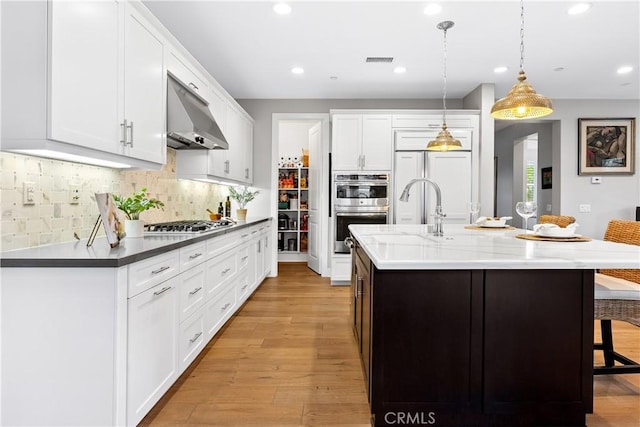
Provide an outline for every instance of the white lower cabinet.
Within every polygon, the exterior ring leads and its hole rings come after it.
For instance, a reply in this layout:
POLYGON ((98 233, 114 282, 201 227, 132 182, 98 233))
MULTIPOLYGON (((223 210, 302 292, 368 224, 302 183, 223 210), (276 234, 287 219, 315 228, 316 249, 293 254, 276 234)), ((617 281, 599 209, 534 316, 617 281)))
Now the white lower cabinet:
POLYGON ((234 281, 221 288, 219 294, 206 303, 205 316, 205 328, 207 341, 211 339, 219 330, 228 318, 234 313, 237 302, 236 293, 236 284, 234 281))
POLYGON ((253 292, 263 272, 265 222, 227 232, 221 235, 117 268, 3 268, 0 307, 2 358, 0 425, 56 425, 75 426, 98 425, 137 425, 253 292), (47 348, 47 357, 42 357, 42 348, 47 348))
POLYGON ((181 374, 193 361, 204 347, 206 343, 205 328, 205 310, 203 305, 187 319, 180 324, 179 347, 179 374, 181 374))
POLYGON ((178 374, 177 346, 178 342, 178 278, 173 278, 129 299, 128 303, 127 330, 127 425, 134 425, 139 422, 174 382, 178 374))

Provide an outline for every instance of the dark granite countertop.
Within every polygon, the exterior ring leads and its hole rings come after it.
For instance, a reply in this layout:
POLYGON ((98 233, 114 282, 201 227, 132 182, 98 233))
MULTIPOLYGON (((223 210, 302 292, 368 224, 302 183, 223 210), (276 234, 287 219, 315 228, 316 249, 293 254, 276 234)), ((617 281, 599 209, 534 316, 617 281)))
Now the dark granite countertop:
POLYGON ((87 239, 77 241, 9 251, 0 253, 0 267, 4 268, 9 267, 119 267, 199 242, 213 238, 254 225, 271 220, 271 218, 260 218, 258 219, 249 219, 244 223, 238 224, 222 229, 195 235, 178 235, 146 236, 142 238, 124 238, 116 248, 110 248, 105 236, 96 238, 92 246, 86 247, 87 239))

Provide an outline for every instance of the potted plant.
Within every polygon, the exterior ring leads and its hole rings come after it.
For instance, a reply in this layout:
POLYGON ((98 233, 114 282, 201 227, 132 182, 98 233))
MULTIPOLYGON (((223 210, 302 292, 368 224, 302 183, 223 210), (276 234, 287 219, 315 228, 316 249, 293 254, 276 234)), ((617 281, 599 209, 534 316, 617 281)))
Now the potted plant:
POLYGON ((145 211, 154 208, 164 209, 164 203, 158 199, 148 198, 147 188, 143 187, 137 192, 127 198, 113 194, 113 198, 117 208, 124 212, 126 216, 125 225, 125 230, 126 236, 133 237, 142 237, 144 224, 142 220, 140 220, 140 214, 145 211))
POLYGON ((231 199, 235 200, 238 204, 238 208, 236 212, 239 221, 245 221, 246 219, 247 211, 246 206, 248 202, 252 201, 259 192, 260 191, 250 191, 247 186, 235 187, 229 187, 229 195, 231 199))

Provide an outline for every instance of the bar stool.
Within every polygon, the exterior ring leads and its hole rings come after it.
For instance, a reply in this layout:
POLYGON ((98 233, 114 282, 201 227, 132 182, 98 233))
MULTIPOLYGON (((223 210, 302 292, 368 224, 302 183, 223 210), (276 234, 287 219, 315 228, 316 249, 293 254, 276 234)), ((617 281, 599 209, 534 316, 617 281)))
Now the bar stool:
MULTIPOLYGON (((594 375, 613 374, 640 373, 640 364, 615 351, 611 327, 611 320, 622 320, 640 327, 640 269, 602 269, 595 275, 594 302, 594 319, 600 319, 602 338, 602 343, 594 343, 594 350, 603 350, 605 365, 594 367, 594 375), (622 365, 614 365, 617 361, 622 365)), ((603 240, 635 245, 640 245, 640 222, 615 219, 610 221, 603 240)))

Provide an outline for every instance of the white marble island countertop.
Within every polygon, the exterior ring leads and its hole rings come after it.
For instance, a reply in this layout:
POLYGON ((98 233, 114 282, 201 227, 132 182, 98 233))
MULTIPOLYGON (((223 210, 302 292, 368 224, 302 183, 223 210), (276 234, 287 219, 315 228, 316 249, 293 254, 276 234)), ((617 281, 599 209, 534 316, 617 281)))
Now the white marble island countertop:
POLYGON ((474 269, 586 269, 609 268, 640 268, 640 246, 626 245, 594 239, 586 242, 533 241, 514 237, 525 232, 520 229, 505 230, 491 229, 487 230, 465 229, 463 225, 444 225, 444 236, 436 237, 429 233, 425 225, 350 225, 349 230, 379 270, 451 270, 474 269))

